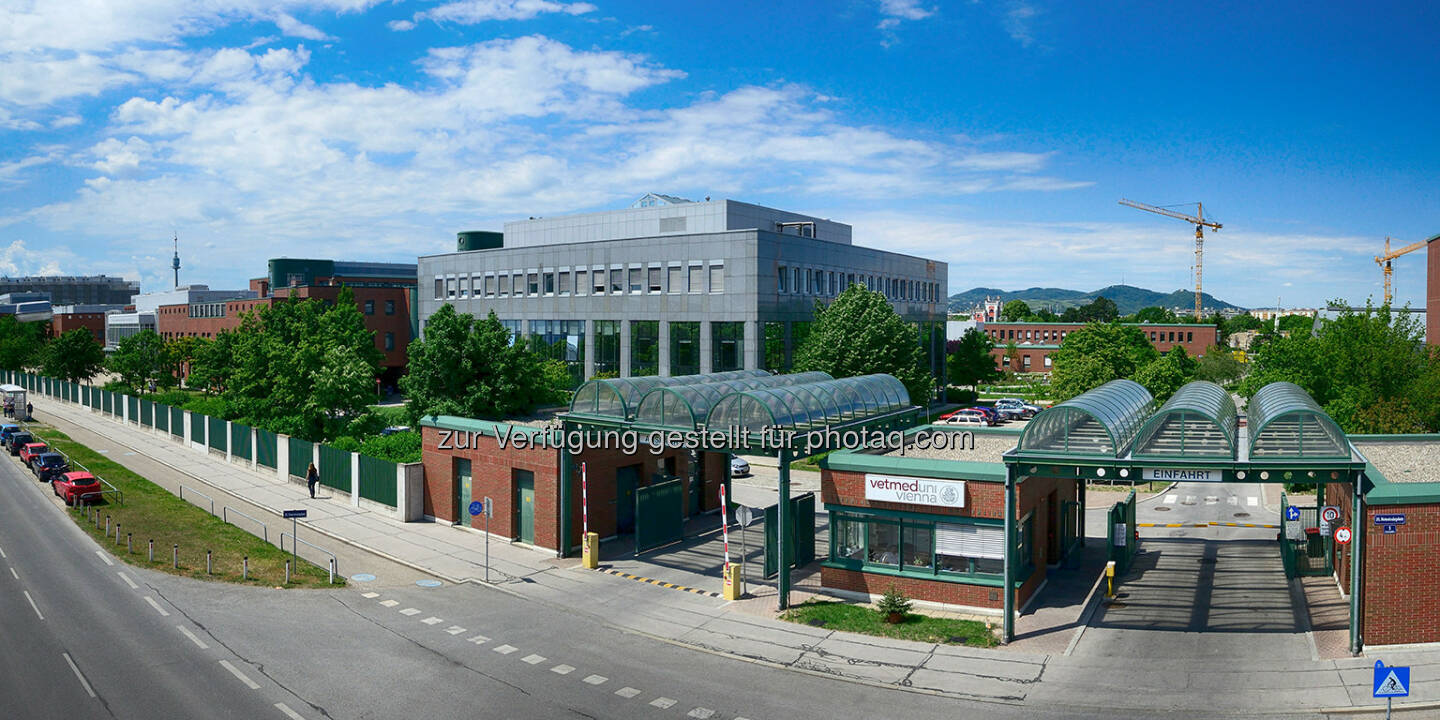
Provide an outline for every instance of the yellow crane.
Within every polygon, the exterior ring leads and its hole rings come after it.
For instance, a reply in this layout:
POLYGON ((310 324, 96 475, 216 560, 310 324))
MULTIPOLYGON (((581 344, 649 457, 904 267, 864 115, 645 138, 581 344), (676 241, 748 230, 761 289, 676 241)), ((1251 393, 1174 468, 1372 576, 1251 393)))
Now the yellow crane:
POLYGON ((1197 321, 1202 319, 1202 278, 1203 256, 1203 228, 1209 227, 1217 231, 1223 226, 1219 223, 1205 220, 1203 216, 1203 203, 1196 202, 1197 212, 1194 216, 1172 210, 1168 208, 1150 205, 1121 198, 1120 204, 1134 208, 1189 222, 1195 226, 1195 317, 1197 321))
POLYGON ((1409 253, 1426 247, 1429 241, 1425 240, 1413 243, 1392 252, 1390 248, 1391 238, 1387 236, 1385 240, 1385 251, 1383 255, 1374 257, 1375 262, 1382 267, 1384 280, 1383 293, 1384 305, 1389 306, 1392 300, 1392 271, 1391 260, 1409 253))

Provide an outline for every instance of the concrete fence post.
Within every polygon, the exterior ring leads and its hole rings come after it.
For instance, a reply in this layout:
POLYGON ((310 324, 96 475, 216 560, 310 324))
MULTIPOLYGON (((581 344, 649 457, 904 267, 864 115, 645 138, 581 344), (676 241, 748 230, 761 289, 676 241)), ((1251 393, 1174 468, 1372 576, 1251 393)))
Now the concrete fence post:
POLYGON ((226 452, 225 457, 228 464, 233 461, 233 421, 225 421, 226 444, 225 442, 226 452))
POLYGON ((181 418, 182 423, 183 439, 185 447, 190 448, 192 440, 192 417, 190 411, 182 409, 181 418))
POLYGON ((249 456, 250 458, 249 466, 252 471, 258 470, 258 432, 256 428, 252 427, 248 434, 248 439, 250 450, 249 456))
POLYGON ((288 435, 276 434, 276 465, 277 479, 283 483, 288 482, 289 450, 288 435))
POLYGON ((395 463, 396 501, 396 509, 397 517, 403 522, 408 520, 408 500, 406 492, 406 468, 404 463, 395 463))
POLYGON ((359 454, 354 452, 350 452, 350 481, 351 503, 353 507, 359 507, 360 496, 359 491, 359 473, 360 469, 359 454))

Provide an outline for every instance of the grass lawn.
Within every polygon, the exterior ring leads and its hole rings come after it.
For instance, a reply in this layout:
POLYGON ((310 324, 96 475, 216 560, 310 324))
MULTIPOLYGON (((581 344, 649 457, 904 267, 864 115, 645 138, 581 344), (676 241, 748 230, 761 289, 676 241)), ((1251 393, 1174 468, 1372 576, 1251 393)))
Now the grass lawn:
POLYGON ((833 601, 811 601, 793 607, 781 616, 783 620, 824 628, 921 642, 991 647, 997 644, 994 634, 986 624, 978 621, 931 617, 910 612, 902 623, 890 624, 875 610, 866 606, 833 601))
POLYGON ((369 409, 384 420, 386 426, 398 426, 406 424, 406 406, 402 405, 398 406, 370 406, 369 409))
POLYGON ((1164 487, 1169 483, 1145 482, 1133 484, 1121 483, 1111 484, 1091 482, 1087 484, 1087 492, 1128 492, 1133 489, 1138 494, 1153 493, 1164 487))
MULTIPOLYGON (((115 503, 112 496, 94 506, 68 510, 68 515, 110 552, 129 564, 182 576, 261 586, 278 586, 284 583, 284 565, 290 554, 180 498, 45 424, 33 423, 26 428, 53 448, 68 455, 75 470, 77 463, 123 492, 124 504, 115 503), (120 543, 105 535, 105 517, 121 525, 120 543), (155 540, 155 563, 147 561, 147 542, 155 540), (172 547, 179 544, 179 569, 172 567, 172 547), (249 557, 249 580, 242 580, 242 560, 249 557), (206 549, 211 551, 213 574, 206 575, 206 549), (127 552, 125 532, 133 536, 133 552, 127 552), (93 512, 98 512, 99 529, 93 519, 93 512)), ((291 587, 326 587, 329 569, 319 568, 302 559, 292 568, 291 587)), ((270 528, 273 537, 285 528, 270 528)), ((343 585, 345 580, 337 575, 336 586, 343 585)), ((243 517, 236 520, 252 525, 243 517)))
POLYGON ((821 460, 833 451, 827 451, 803 458, 791 462, 790 466, 792 470, 799 470, 815 472, 819 472, 821 468, 819 464, 821 460))

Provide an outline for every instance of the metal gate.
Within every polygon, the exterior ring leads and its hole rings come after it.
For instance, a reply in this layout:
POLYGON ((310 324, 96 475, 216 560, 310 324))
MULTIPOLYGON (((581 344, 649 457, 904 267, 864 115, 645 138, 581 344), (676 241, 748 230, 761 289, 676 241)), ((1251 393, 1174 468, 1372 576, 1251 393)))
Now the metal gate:
POLYGON ((1108 514, 1109 547, 1108 560, 1115 561, 1117 577, 1127 572, 1138 549, 1138 537, 1136 533, 1136 493, 1132 490, 1125 499, 1111 507, 1108 514))
POLYGON ((1331 538, 1320 531, 1319 509, 1314 506, 1293 506, 1289 504, 1287 495, 1282 494, 1282 558, 1288 577, 1307 576, 1325 576, 1333 573, 1332 556, 1330 549, 1331 538), (1298 519, 1290 519, 1298 510, 1298 519))
MULTIPOLYGON (((791 522, 787 531, 786 558, 790 567, 804 567, 815 560, 815 497, 812 492, 791 499, 791 522)), ((764 512, 765 530, 764 563, 764 577, 768 578, 778 576, 779 568, 777 541, 778 517, 778 504, 766 508, 764 512)))
POLYGON ((681 480, 675 479, 636 489, 635 494, 636 511, 635 520, 635 554, 679 541, 683 535, 685 512, 683 485, 681 480))

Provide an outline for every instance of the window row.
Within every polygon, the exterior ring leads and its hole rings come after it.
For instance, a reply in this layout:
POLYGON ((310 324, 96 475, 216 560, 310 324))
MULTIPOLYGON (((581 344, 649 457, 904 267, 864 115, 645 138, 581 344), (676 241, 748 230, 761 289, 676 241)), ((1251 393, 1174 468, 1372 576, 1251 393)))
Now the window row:
MULTIPOLYGON (((1021 353, 1013 356, 1004 354, 1004 349, 1000 348, 1001 355, 1000 362, 1001 368, 1018 371, 1027 372, 1032 371, 1033 353, 1021 353)), ((1048 372, 1052 367, 1052 354, 1047 352, 1041 355, 1043 368, 1048 372)))
POLYGON ((820 269, 778 266, 777 289, 780 294, 808 295, 830 297, 837 296, 850 286, 857 284, 865 286, 868 290, 881 293, 891 300, 930 303, 939 302, 941 293, 938 283, 933 282, 820 269))
MULTIPOLYGON (((364 315, 374 315, 375 311, 375 301, 372 299, 368 299, 363 302, 362 309, 364 315)), ((394 315, 396 311, 396 300, 384 300, 384 311, 385 315, 394 315)))
MULTIPOLYGON (((960 518, 947 522, 931 520, 831 512, 832 525, 829 558, 831 563, 854 569, 874 568, 960 578, 984 577, 999 580, 1004 574, 1005 543, 1003 522, 960 518)), ((1028 576, 1033 514, 1020 522, 1016 557, 1022 559, 1019 576, 1028 576)))
POLYGON ((657 294, 666 293, 717 294, 725 292, 724 263, 692 264, 684 265, 656 265, 623 267, 510 272, 506 271, 449 276, 435 276, 434 281, 434 299, 461 299, 475 297, 512 297, 657 294))

